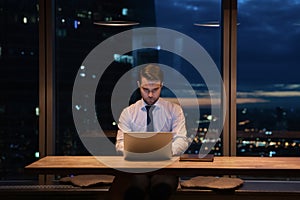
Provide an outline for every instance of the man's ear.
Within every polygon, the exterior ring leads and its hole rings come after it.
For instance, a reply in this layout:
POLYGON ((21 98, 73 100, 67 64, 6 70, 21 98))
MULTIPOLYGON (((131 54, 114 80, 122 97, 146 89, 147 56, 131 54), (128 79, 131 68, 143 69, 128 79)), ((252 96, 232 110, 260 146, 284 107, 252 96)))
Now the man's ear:
POLYGON ((137 81, 138 88, 139 87, 141 86, 139 81, 137 81))

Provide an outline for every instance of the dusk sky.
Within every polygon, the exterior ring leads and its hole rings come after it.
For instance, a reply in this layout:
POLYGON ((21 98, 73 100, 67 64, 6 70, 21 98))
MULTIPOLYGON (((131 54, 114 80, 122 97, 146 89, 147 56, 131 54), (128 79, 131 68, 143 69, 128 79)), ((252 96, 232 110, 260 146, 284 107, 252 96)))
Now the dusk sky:
POLYGON ((271 0, 265 1, 253 0, 251 1, 239 1, 238 21, 240 24, 238 27, 238 58, 239 80, 246 83, 251 82, 271 83, 275 84, 282 83, 299 83, 300 61, 300 53, 299 49, 300 45, 300 1, 292 0, 281 1, 277 0, 271 0))
MULTIPOLYGON (((282 100, 282 105, 290 103, 295 104, 299 102, 300 92, 300 19, 300 0, 239 0, 238 5, 237 60, 238 97, 247 99, 251 98, 250 102, 275 102, 279 105, 282 100)), ((186 34, 199 42, 208 52, 218 66, 220 65, 221 43, 221 27, 201 27, 193 25, 196 23, 210 23, 220 21, 221 15, 220 11, 221 1, 217 0, 202 1, 192 0, 169 0, 161 1, 157 0, 155 5, 156 9, 157 25, 177 30, 186 34)))
POLYGON ((238 67, 238 93, 240 97, 249 97, 262 99, 270 101, 278 106, 290 107, 299 106, 300 88, 300 50, 300 0, 288 0, 284 1, 274 0, 263 1, 253 0, 251 1, 239 1, 238 8, 238 22, 240 23, 238 27, 238 67))

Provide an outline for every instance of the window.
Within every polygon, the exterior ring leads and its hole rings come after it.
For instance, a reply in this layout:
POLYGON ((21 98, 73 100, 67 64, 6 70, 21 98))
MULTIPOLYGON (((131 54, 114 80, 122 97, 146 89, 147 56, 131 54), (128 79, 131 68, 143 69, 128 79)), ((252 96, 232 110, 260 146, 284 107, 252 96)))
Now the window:
POLYGON ((300 147, 300 128, 299 124, 300 114, 299 100, 300 84, 298 75, 300 60, 298 55, 300 26, 299 25, 299 15, 300 3, 297 1, 288 0, 283 2, 277 1, 238 1, 238 39, 237 53, 238 59, 237 72, 237 155, 258 156, 298 156, 300 147))
POLYGON ((22 179, 33 179, 38 178, 24 173, 24 166, 38 159, 39 155, 38 148, 38 119, 39 115, 38 94, 38 18, 38 6, 37 1, 22 0, 18 1, 14 1, 0 0, 0 26, 2 27, 0 33, 0 62, 1 70, 0 79, 1 83, 0 89, 1 93, 0 104, 0 179, 4 181, 10 181, 22 179))

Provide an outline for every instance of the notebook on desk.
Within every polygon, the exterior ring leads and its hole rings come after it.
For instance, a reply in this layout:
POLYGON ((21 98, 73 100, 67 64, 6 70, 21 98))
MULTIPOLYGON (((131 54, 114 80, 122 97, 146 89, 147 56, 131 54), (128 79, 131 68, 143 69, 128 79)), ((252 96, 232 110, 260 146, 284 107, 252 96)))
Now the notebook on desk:
POLYGON ((151 161, 168 160, 172 158, 172 145, 173 133, 169 132, 128 132, 124 134, 124 159, 128 160, 143 161, 151 161))

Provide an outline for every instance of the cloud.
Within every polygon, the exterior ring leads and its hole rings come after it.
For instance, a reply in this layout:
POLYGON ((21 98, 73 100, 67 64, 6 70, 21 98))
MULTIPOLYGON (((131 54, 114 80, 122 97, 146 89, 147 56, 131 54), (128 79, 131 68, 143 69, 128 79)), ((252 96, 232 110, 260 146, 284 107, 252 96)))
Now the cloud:
POLYGON ((239 97, 271 97, 300 97, 300 91, 254 91, 252 92, 238 92, 237 95, 239 97))
POLYGON ((276 84, 273 86, 281 89, 290 90, 300 89, 300 84, 276 84))
MULTIPOLYGON (((192 108, 205 107, 209 107, 212 105, 216 105, 221 107, 221 101, 220 99, 212 98, 178 98, 181 100, 178 101, 176 98, 163 98, 166 100, 175 103, 179 104, 179 101, 180 101, 180 105, 186 108, 192 108)), ((264 103, 268 102, 270 101, 265 99, 259 98, 237 98, 237 104, 245 104, 264 103)))
POLYGON ((257 103, 263 103, 270 102, 269 100, 258 98, 237 98, 237 104, 242 104, 257 103))

